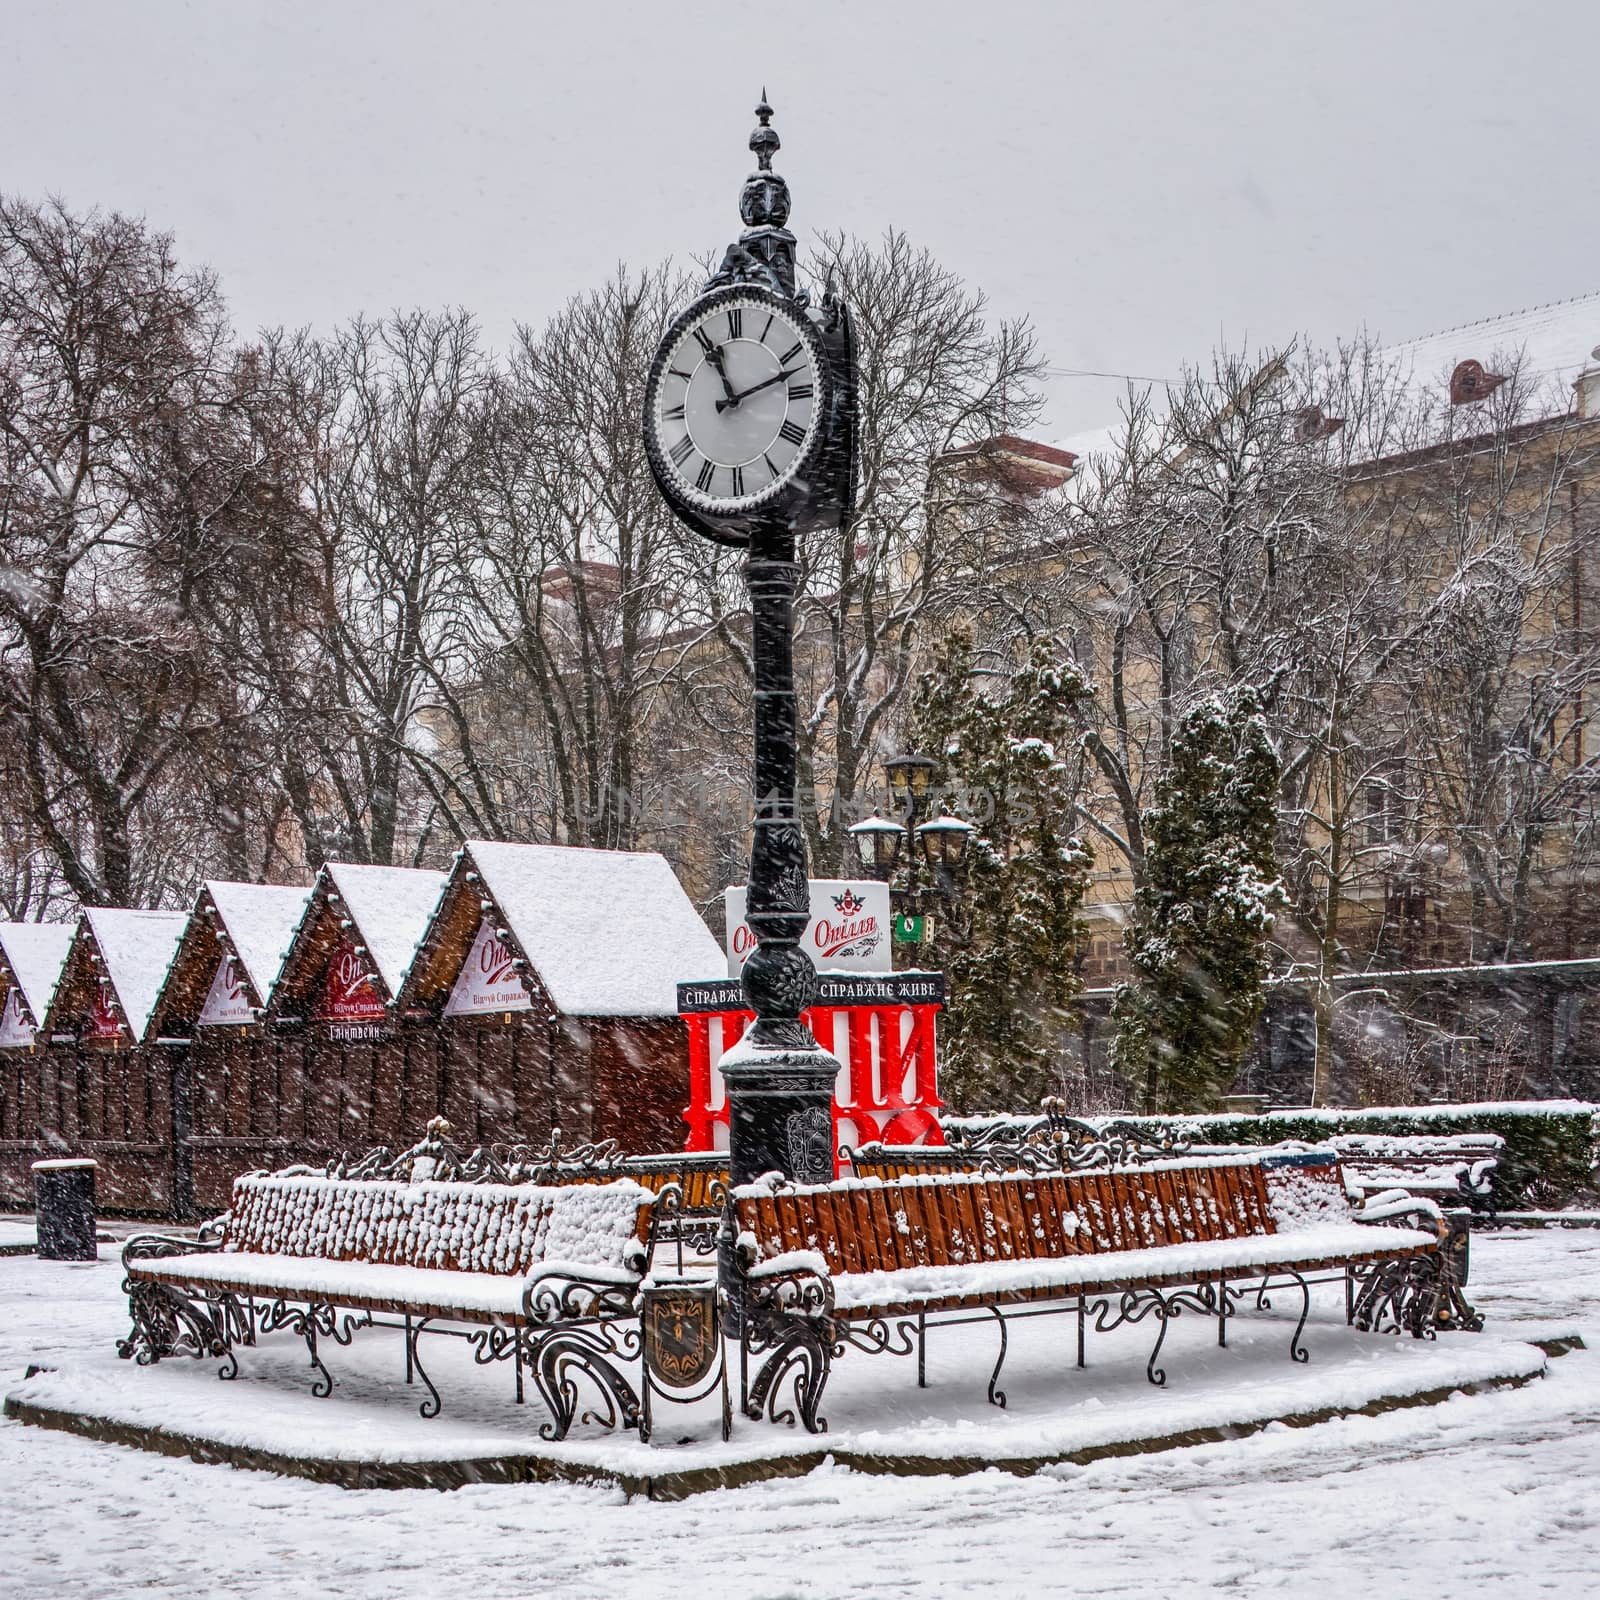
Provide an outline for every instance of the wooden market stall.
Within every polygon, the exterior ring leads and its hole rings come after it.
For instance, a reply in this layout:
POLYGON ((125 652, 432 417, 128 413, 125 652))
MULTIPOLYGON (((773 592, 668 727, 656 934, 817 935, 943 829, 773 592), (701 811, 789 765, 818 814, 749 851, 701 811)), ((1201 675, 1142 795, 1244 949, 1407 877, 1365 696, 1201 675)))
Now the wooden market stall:
POLYGON ((677 983, 715 979, 726 969, 724 956, 664 857, 659 855, 469 840, 455 860, 445 892, 399 999, 408 1017, 435 1023, 444 1063, 445 1111, 463 1144, 504 1139, 541 1140, 558 1127, 565 1142, 613 1139, 633 1154, 680 1149, 689 1083, 687 1031, 677 1012, 677 983))
POLYGON ((28 1131, 37 1153, 7 1162, 5 1188, 10 1202, 31 1202, 31 1183, 26 1170, 32 1159, 69 1155, 98 1161, 97 1200, 105 1210, 166 1211, 172 1206, 171 1062, 148 1042, 150 1018, 188 919, 189 913, 86 907, 73 935, 56 988, 39 1023, 34 1107, 28 1131))
POLYGON ((261 1020, 311 893, 310 888, 210 880, 203 883, 152 1016, 149 1032, 154 1048, 169 1060, 172 1084, 172 1152, 174 1213, 184 1218, 225 1205, 233 1177, 247 1169, 280 1165, 293 1158, 302 1129, 296 1115, 304 1090, 293 1059, 287 1061, 261 1020))
POLYGON ((31 1161, 63 1153, 59 1146, 51 1146, 43 1134, 56 1121, 57 1088, 54 1071, 43 1059, 40 1033, 71 949, 77 923, 0 923, 0 1068, 0 1204, 16 1207, 32 1194, 31 1161))

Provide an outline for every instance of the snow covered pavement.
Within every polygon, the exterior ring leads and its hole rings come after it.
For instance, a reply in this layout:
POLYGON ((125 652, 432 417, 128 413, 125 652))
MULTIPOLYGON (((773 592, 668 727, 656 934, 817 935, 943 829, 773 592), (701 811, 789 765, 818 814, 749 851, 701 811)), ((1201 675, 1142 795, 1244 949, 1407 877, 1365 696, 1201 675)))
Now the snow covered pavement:
MULTIPOLYGON (((1155 1455, 1050 1470, 1041 1476, 872 1477, 826 1468, 805 1477, 660 1504, 593 1488, 546 1484, 429 1491, 353 1491, 143 1454, 8 1422, 0 1423, 0 1475, 9 1503, 0 1538, 0 1591, 34 1596, 191 1595, 267 1590, 283 1597, 380 1595, 426 1586, 430 1592, 548 1596, 735 1594, 753 1600, 867 1595, 1261 1594, 1313 1583, 1328 1597, 1417 1588, 1509 1596, 1587 1594, 1600 1556, 1600 1352, 1578 1352, 1552 1362, 1549 1377, 1524 1388, 1155 1455)), ((1473 1297, 1501 1332, 1535 1335, 1576 1326, 1600 1349, 1600 1232, 1550 1231, 1475 1238, 1473 1297)), ((97 1267, 0 1260, 0 1379, 11 1388, 29 1360, 69 1362, 103 1354, 124 1325, 113 1250, 97 1267)), ((908 1383, 905 1363, 879 1363, 886 1384, 908 1383)))

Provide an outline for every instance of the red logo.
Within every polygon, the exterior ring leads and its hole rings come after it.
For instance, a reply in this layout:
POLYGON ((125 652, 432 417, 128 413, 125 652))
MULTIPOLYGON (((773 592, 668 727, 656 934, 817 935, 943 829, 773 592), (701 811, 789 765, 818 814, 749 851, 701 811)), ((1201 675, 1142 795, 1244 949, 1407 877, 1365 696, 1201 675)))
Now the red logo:
POLYGON ((854 895, 853 891, 847 888, 842 895, 831 897, 834 905, 843 917, 848 919, 856 916, 865 906, 865 901, 854 895))
POLYGON ((341 942, 329 966, 318 1016, 323 1020, 339 1022, 358 1021, 383 1021, 385 1014, 384 1007, 374 988, 371 973, 349 942, 341 942))

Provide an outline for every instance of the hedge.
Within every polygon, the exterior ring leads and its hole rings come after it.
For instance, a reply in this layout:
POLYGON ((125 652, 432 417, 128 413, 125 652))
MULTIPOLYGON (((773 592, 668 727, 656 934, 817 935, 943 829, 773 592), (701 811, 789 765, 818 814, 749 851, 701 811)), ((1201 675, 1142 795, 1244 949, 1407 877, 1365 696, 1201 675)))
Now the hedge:
MULTIPOLYGON (((1494 1179, 1494 1208, 1500 1210, 1558 1207, 1591 1185, 1596 1156, 1596 1105, 1577 1101, 1524 1101, 1408 1107, 1277 1111, 1260 1114, 1213 1114, 1160 1119, 1133 1117, 1124 1120, 1171 1125, 1194 1143, 1256 1145, 1296 1140, 1312 1143, 1338 1133, 1398 1136, 1493 1133, 1506 1141, 1494 1179)), ((972 1128, 1018 1119, 990 1116, 945 1119, 972 1128)))

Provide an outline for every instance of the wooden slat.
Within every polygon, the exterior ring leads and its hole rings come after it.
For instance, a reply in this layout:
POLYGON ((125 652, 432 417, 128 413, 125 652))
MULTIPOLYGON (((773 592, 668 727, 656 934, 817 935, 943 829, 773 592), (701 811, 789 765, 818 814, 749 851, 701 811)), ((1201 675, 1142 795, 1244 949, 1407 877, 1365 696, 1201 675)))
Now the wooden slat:
POLYGON ((906 1230, 901 1235, 901 1253, 908 1265, 922 1267, 937 1259, 933 1254, 924 1215, 921 1186, 914 1184, 899 1185, 891 1202, 891 1211, 899 1207, 905 1216, 906 1230))
POLYGON ((856 1242, 863 1271, 885 1270, 892 1264, 884 1259, 875 1223, 865 1189, 854 1189, 846 1191, 855 1225, 856 1242))
POLYGON ((1238 1175, 1241 1169, 1231 1166, 1219 1168, 1219 1199, 1225 1197, 1223 1219, 1226 1236, 1231 1239, 1242 1236, 1245 1231, 1241 1190, 1238 1175))
POLYGON ((892 1215, 887 1190, 876 1186, 865 1190, 880 1257, 887 1270, 896 1270, 912 1263, 902 1255, 900 1236, 892 1215))
POLYGON ((984 1261, 1008 1261, 1014 1259, 1015 1251, 1011 1219, 1002 1199, 994 1193, 1001 1180, 986 1179, 974 1187, 973 1201, 982 1229, 984 1261))
POLYGON ((1048 1253, 1044 1244, 1039 1214, 1038 1183, 1036 1179, 1029 1177, 1003 1186, 1011 1210, 1015 1231, 1018 1259, 1037 1259, 1048 1253))
POLYGON ((783 1250, 789 1251, 805 1250, 811 1247, 807 1229, 804 1225, 801 1213, 801 1203, 794 1195, 781 1191, 774 1198, 774 1202, 783 1250))
POLYGON ((837 1255, 842 1271, 852 1273, 861 1270, 861 1252, 857 1241, 853 1207, 847 1194, 837 1191, 818 1197, 819 1205, 826 1209, 837 1255))
POLYGON ((930 1263, 947 1263, 951 1260, 947 1216, 938 1186, 917 1185, 918 1193, 927 1236, 930 1263))
POLYGON ((763 1254, 776 1254, 782 1252, 782 1229, 772 1197, 766 1193, 756 1199, 757 1235, 763 1254))
POLYGON ((1067 1199, 1066 1184, 1060 1176, 1052 1175, 1041 1179, 1038 1190, 1044 1236, 1044 1251, 1051 1255, 1067 1255, 1079 1253, 1077 1241, 1064 1227, 1064 1213, 1072 1209, 1067 1199))
POLYGON ((974 1202, 975 1185, 967 1182, 957 1182, 940 1186, 940 1194, 948 1221, 947 1232, 959 1240, 961 1248, 959 1258, 952 1257, 955 1264, 972 1264, 984 1259, 983 1231, 978 1209, 974 1202))
POLYGON ((1180 1201, 1179 1173, 1169 1170, 1153 1173, 1160 1201, 1162 1236, 1162 1244, 1176 1244, 1184 1242, 1184 1230, 1182 1209, 1180 1201))
POLYGON ((1258 1164, 1249 1169, 1252 1207, 1256 1220, 1255 1231, 1265 1234, 1276 1233, 1276 1225, 1270 1206, 1264 1169, 1258 1164))

